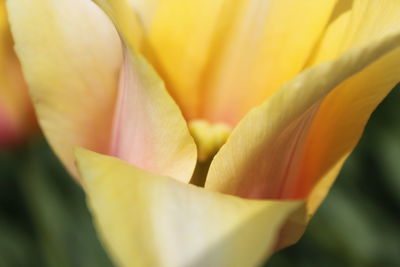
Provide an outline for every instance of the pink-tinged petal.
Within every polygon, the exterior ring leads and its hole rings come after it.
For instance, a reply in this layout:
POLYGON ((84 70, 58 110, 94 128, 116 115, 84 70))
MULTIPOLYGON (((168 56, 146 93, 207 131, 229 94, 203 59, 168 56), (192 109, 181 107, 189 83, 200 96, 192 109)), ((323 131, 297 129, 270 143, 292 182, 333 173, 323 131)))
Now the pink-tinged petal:
MULTIPOLYGON (((400 81, 400 48, 379 60, 361 72, 350 78, 333 91, 323 102, 316 115, 306 141, 304 154, 297 185, 301 183, 304 189, 313 188, 309 199, 309 208, 310 212, 314 211, 318 206, 336 177, 343 163, 358 142, 371 113, 396 84, 400 81)), ((391 32, 400 30, 399 18, 400 14, 400 2, 391 0, 371 1, 355 0, 351 6, 341 14, 332 22, 323 39, 312 64, 337 57, 340 53, 354 46, 366 45, 375 39, 381 38, 391 32)), ((309 190, 298 191, 298 196, 306 196, 309 190)))
MULTIPOLYGON (((288 83, 276 94, 259 107, 251 111, 238 125, 212 162, 205 186, 206 188, 244 197, 259 198, 306 198, 312 189, 314 184, 307 181, 308 176, 301 176, 305 166, 312 170, 320 168, 322 163, 330 158, 321 157, 310 165, 305 153, 309 148, 308 142, 312 140, 312 130, 317 120, 316 115, 329 97, 338 92, 342 92, 344 96, 351 95, 351 85, 360 85, 360 83, 352 84, 352 81, 362 82, 363 85, 369 84, 377 92, 373 95, 365 95, 356 89, 358 96, 364 98, 360 103, 347 104, 355 106, 357 112, 351 120, 358 123, 357 127, 361 126, 372 111, 371 107, 380 101, 382 96, 399 80, 399 57, 397 49, 400 45, 400 31, 396 31, 375 39, 364 45, 355 47, 334 61, 321 64, 304 72, 288 83), (369 80, 373 74, 380 78, 374 82, 369 80), (389 65, 396 68, 386 69, 389 65), (344 92, 341 88, 348 88, 344 92)), ((346 114, 338 113, 331 113, 329 120, 335 121, 346 120, 346 114)), ((348 140, 336 139, 338 145, 343 144, 347 145, 348 140)), ((329 188, 320 189, 321 193, 329 188)), ((318 179, 325 179, 321 175, 318 179)), ((353 132, 352 128, 346 131, 353 132)), ((314 210, 308 210, 311 214, 314 210)))
POLYGON ((111 154, 132 164, 143 169, 162 175, 173 177, 183 182, 189 182, 196 162, 196 148, 193 140, 189 133, 186 123, 179 109, 168 94, 163 83, 143 58, 136 55, 132 52, 126 51, 120 78, 119 94, 114 121, 114 127, 111 154))
POLYGON ((11 117, 9 113, 0 105, 0 147, 3 147, 15 144, 20 138, 19 133, 16 128, 13 121, 12 122, 11 117))
POLYGON ((88 0, 14 0, 6 2, 17 54, 21 62, 23 71, 30 89, 31 94, 40 124, 46 136, 56 153, 71 172, 76 174, 76 170, 73 164, 73 148, 77 145, 105 153, 109 151, 113 111, 115 105, 119 71, 122 60, 122 51, 120 39, 113 25, 107 17, 95 4, 88 0))
MULTIPOLYGON (((151 65, 138 52, 140 41, 135 37, 135 33, 129 26, 138 21, 125 13, 131 8, 125 0, 115 0, 111 1, 97 0, 99 4, 114 22, 126 46, 124 65, 121 72, 119 94, 114 121, 114 127, 112 149, 112 154, 138 167, 158 174, 172 177, 180 181, 188 183, 195 167, 197 155, 196 146, 185 121, 179 108, 168 93, 163 82, 151 65)), ((133 29, 140 29, 137 24, 133 29)))
POLYGON ((13 49, 13 42, 10 31, 5 6, 5 1, 1 1, 0 4, 0 118, 0 147, 16 145, 21 142, 37 129, 34 118, 33 110, 28 95, 28 90, 23 78, 18 60, 13 49))

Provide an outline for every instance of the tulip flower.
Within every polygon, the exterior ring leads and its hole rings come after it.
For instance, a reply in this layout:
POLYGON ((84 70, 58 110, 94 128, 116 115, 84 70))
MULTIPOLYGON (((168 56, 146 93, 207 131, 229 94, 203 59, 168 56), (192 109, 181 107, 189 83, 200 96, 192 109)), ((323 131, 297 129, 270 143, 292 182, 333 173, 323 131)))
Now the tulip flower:
POLYGON ((5 6, 5 2, 1 0, 0 5, 0 147, 9 147, 24 140, 32 131, 35 127, 33 112, 26 85, 24 81, 18 60, 13 49, 13 44, 7 19, 5 6))
POLYGON ((116 264, 123 266, 254 266, 276 251, 297 241, 334 181, 344 162, 356 145, 372 111, 400 80, 400 3, 394 0, 364 1, 309 0, 305 1, 277 0, 240 0, 236 1, 208 0, 179 1, 175 0, 97 0, 96 4, 88 0, 8 0, 8 9, 17 51, 42 128, 55 152, 84 189, 101 239, 116 264))

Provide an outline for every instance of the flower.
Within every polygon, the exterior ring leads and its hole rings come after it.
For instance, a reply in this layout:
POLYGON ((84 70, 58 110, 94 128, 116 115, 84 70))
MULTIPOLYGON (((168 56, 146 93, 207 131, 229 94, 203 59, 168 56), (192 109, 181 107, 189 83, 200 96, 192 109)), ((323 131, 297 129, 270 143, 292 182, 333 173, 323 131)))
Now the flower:
POLYGON ((29 86, 42 129, 57 154, 84 189, 102 239, 116 263, 122 266, 253 266, 277 250, 296 242, 330 188, 342 165, 358 141, 372 111, 400 79, 400 27, 398 23, 400 4, 396 1, 339 1, 240 0, 233 4, 220 0, 166 1, 116 0, 97 0, 99 7, 89 0, 8 0, 8 9, 17 51, 29 86))
POLYGON ((13 50, 13 43, 10 32, 5 9, 5 2, 1 0, 0 5, 0 147, 10 147, 24 140, 35 128, 35 122, 32 107, 27 92, 27 88, 23 79, 18 60, 13 50))

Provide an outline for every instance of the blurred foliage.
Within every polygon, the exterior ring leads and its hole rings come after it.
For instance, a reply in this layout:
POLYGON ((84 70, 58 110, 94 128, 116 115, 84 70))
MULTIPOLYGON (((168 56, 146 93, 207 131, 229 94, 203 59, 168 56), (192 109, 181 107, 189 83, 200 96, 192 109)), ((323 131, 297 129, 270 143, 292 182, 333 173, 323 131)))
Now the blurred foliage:
MULTIPOLYGON (((302 266, 356 266, 400 266, 400 115, 400 87, 397 87, 375 112, 358 147, 347 162, 340 176, 328 197, 312 221, 304 236, 299 243, 274 255, 265 267, 302 266)), ((44 141, 39 137, 19 149, 0 152, 0 266, 47 266, 68 267, 72 266, 99 267, 112 266, 101 246, 97 238, 86 206, 83 192, 69 177, 44 141)))
POLYGON ((84 192, 72 181, 43 139, 33 141, 25 147, 21 147, 17 150, 5 152, 3 151, 0 155, 0 267, 29 266, 86 267, 94 266, 99 267, 112 266, 98 240, 92 225, 90 216, 85 204, 84 192))

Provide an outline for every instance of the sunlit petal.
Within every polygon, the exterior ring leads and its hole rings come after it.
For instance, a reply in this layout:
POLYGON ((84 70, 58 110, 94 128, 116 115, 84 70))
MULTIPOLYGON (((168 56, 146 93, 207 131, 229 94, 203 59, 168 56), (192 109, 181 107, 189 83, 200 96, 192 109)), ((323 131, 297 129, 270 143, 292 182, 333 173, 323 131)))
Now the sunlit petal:
POLYGON ((127 164, 115 158, 104 156, 89 151, 77 150, 77 160, 79 169, 83 177, 89 203, 104 244, 108 248, 116 263, 121 266, 169 266, 173 267, 186 266, 254 266, 272 253, 276 246, 277 237, 282 227, 288 222, 305 222, 305 210, 301 202, 266 201, 248 200, 212 192, 194 186, 180 183, 171 178, 155 175, 127 164))
MULTIPOLYGON (((312 188, 313 183, 308 183, 307 176, 302 176, 303 167, 307 166, 311 170, 318 169, 322 161, 327 160, 326 156, 318 158, 319 162, 309 165, 305 165, 308 159, 305 155, 308 149, 307 142, 312 141, 310 128, 314 127, 315 117, 324 98, 333 90, 333 94, 343 86, 347 86, 351 80, 360 80, 362 76, 357 75, 348 79, 360 71, 370 73, 384 62, 395 62, 396 58, 392 57, 400 43, 400 32, 393 32, 375 40, 364 46, 357 47, 346 53, 335 61, 322 64, 299 75, 263 104, 249 113, 233 132, 227 142, 221 149, 212 162, 206 182, 206 188, 245 197, 258 198, 305 198, 312 188)), ((394 71, 388 70, 387 76, 382 76, 379 81, 383 87, 373 87, 377 90, 386 90, 393 85, 393 79, 398 79, 394 71)), ((358 123, 368 117, 371 110, 367 109, 356 110, 360 112, 355 114, 354 120, 358 123)), ((348 119, 339 116, 343 113, 337 113, 328 119, 336 121, 348 119)), ((379 100, 378 93, 374 95, 369 95, 375 104, 379 100)), ((364 78, 364 82, 374 86, 374 82, 369 82, 364 78)), ((351 103, 355 107, 360 103, 351 103)))
POLYGON ((56 152, 71 172, 76 173, 73 164, 73 151, 72 147, 78 145, 101 152, 108 152, 111 129, 111 124, 117 86, 118 73, 122 59, 122 51, 119 37, 111 22, 94 3, 88 0, 14 0, 7 1, 10 20, 17 53, 22 65, 24 74, 30 87, 32 97, 42 129, 56 152))
MULTIPOLYGON (((317 184, 310 197, 309 210, 315 210, 318 206, 321 199, 327 192, 344 161, 356 145, 372 112, 381 101, 400 80, 400 50, 396 49, 361 72, 350 78, 338 87, 323 102, 316 115, 305 145, 304 160, 300 171, 301 183, 307 187, 317 184)), ((337 57, 341 52, 358 45, 367 44, 393 31, 399 30, 400 5, 398 1, 389 0, 381 1, 371 1, 355 0, 351 8, 338 17, 329 28, 323 39, 321 46, 312 64, 316 64, 321 61, 337 57)), ((292 186, 299 186, 299 181, 292 186)), ((302 195, 308 193, 303 191, 302 195)))

